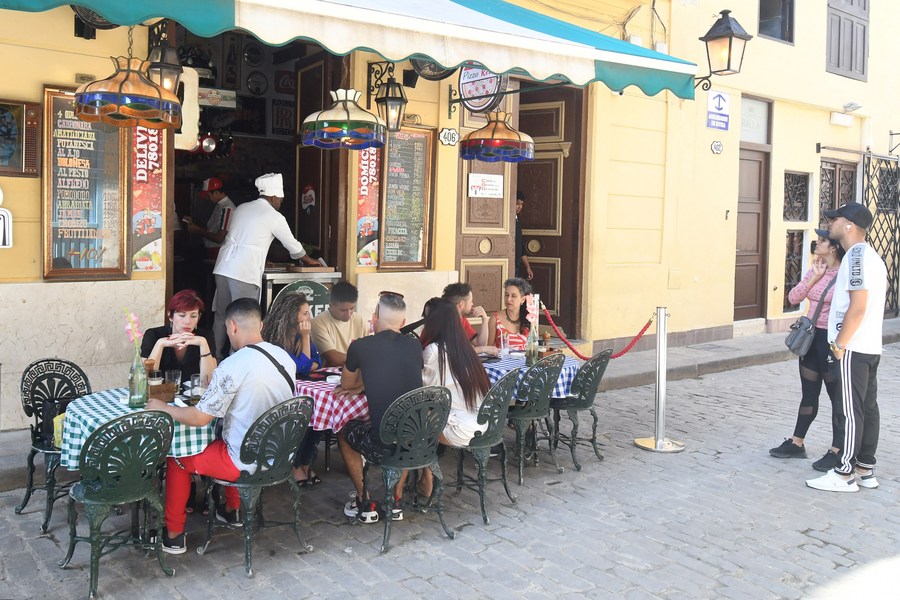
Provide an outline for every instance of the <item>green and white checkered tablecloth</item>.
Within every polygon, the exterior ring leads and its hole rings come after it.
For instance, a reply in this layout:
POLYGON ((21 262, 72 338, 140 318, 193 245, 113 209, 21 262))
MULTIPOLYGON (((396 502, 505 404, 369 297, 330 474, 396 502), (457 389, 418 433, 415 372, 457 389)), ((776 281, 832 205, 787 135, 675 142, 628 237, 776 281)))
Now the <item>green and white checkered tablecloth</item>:
MULTIPOLYGON (((117 417, 139 410, 127 407, 127 388, 116 388, 86 395, 71 402, 66 409, 61 452, 61 465, 70 470, 78 470, 81 450, 88 437, 100 426, 117 417)), ((174 434, 169 456, 180 457, 195 455, 203 451, 214 438, 214 429, 212 423, 204 427, 194 427, 175 422, 174 434)))

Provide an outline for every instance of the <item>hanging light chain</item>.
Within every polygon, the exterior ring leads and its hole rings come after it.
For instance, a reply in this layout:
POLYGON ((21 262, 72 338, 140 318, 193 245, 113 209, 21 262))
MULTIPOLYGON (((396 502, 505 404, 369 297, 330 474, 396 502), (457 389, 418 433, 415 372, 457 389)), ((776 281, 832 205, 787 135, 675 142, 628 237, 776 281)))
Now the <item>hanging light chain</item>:
POLYGON ((133 35, 134 27, 133 25, 128 28, 128 55, 129 61, 133 56, 133 49, 132 51, 133 43, 133 35))

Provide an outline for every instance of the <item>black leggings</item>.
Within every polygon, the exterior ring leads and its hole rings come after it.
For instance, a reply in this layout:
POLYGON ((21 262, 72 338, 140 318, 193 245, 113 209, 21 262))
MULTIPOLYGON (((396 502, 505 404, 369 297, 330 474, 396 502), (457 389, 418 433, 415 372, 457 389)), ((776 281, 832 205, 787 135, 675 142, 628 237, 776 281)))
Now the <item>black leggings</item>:
POLYGON ((318 445, 322 435, 322 431, 315 430, 309 426, 305 435, 299 446, 298 451, 295 455, 293 465, 296 468, 303 466, 310 466, 316 457, 318 449, 318 445))
POLYGON ((795 428, 793 435, 799 438, 805 438, 810 426, 817 416, 819 405, 819 398, 823 383, 831 401, 832 409, 832 447, 843 448, 843 432, 838 426, 838 418, 842 413, 840 382, 833 372, 829 374, 828 366, 830 358, 830 352, 827 340, 827 330, 816 327, 813 342, 807 355, 800 358, 799 362, 802 396, 795 428))

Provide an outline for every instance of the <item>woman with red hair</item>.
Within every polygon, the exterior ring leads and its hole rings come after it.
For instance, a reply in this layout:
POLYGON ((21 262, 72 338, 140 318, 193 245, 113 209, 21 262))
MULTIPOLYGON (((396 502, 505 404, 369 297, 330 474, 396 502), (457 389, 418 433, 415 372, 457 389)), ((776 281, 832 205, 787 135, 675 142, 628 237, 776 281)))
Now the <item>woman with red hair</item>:
POLYGON ((199 373, 203 382, 208 382, 217 363, 210 350, 214 345, 211 332, 197 330, 197 325, 205 305, 197 292, 191 289, 185 289, 172 296, 167 306, 167 315, 170 324, 146 330, 142 341, 141 356, 155 361, 155 369, 162 371, 171 370, 180 370, 182 374, 182 381, 190 381, 191 375, 199 373))

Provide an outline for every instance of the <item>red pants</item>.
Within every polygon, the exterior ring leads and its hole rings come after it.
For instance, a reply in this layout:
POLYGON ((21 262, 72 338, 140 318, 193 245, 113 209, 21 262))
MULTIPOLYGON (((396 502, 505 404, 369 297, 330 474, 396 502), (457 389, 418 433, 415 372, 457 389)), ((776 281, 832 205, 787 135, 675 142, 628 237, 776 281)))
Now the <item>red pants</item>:
MULTIPOLYGON (((224 440, 214 440, 201 454, 175 459, 170 456, 167 460, 165 520, 169 536, 183 533, 186 519, 186 504, 190 494, 191 474, 197 474, 210 476, 221 480, 236 481, 240 474, 229 455, 224 440)), ((241 504, 236 487, 226 487, 226 510, 236 510, 241 504)))

